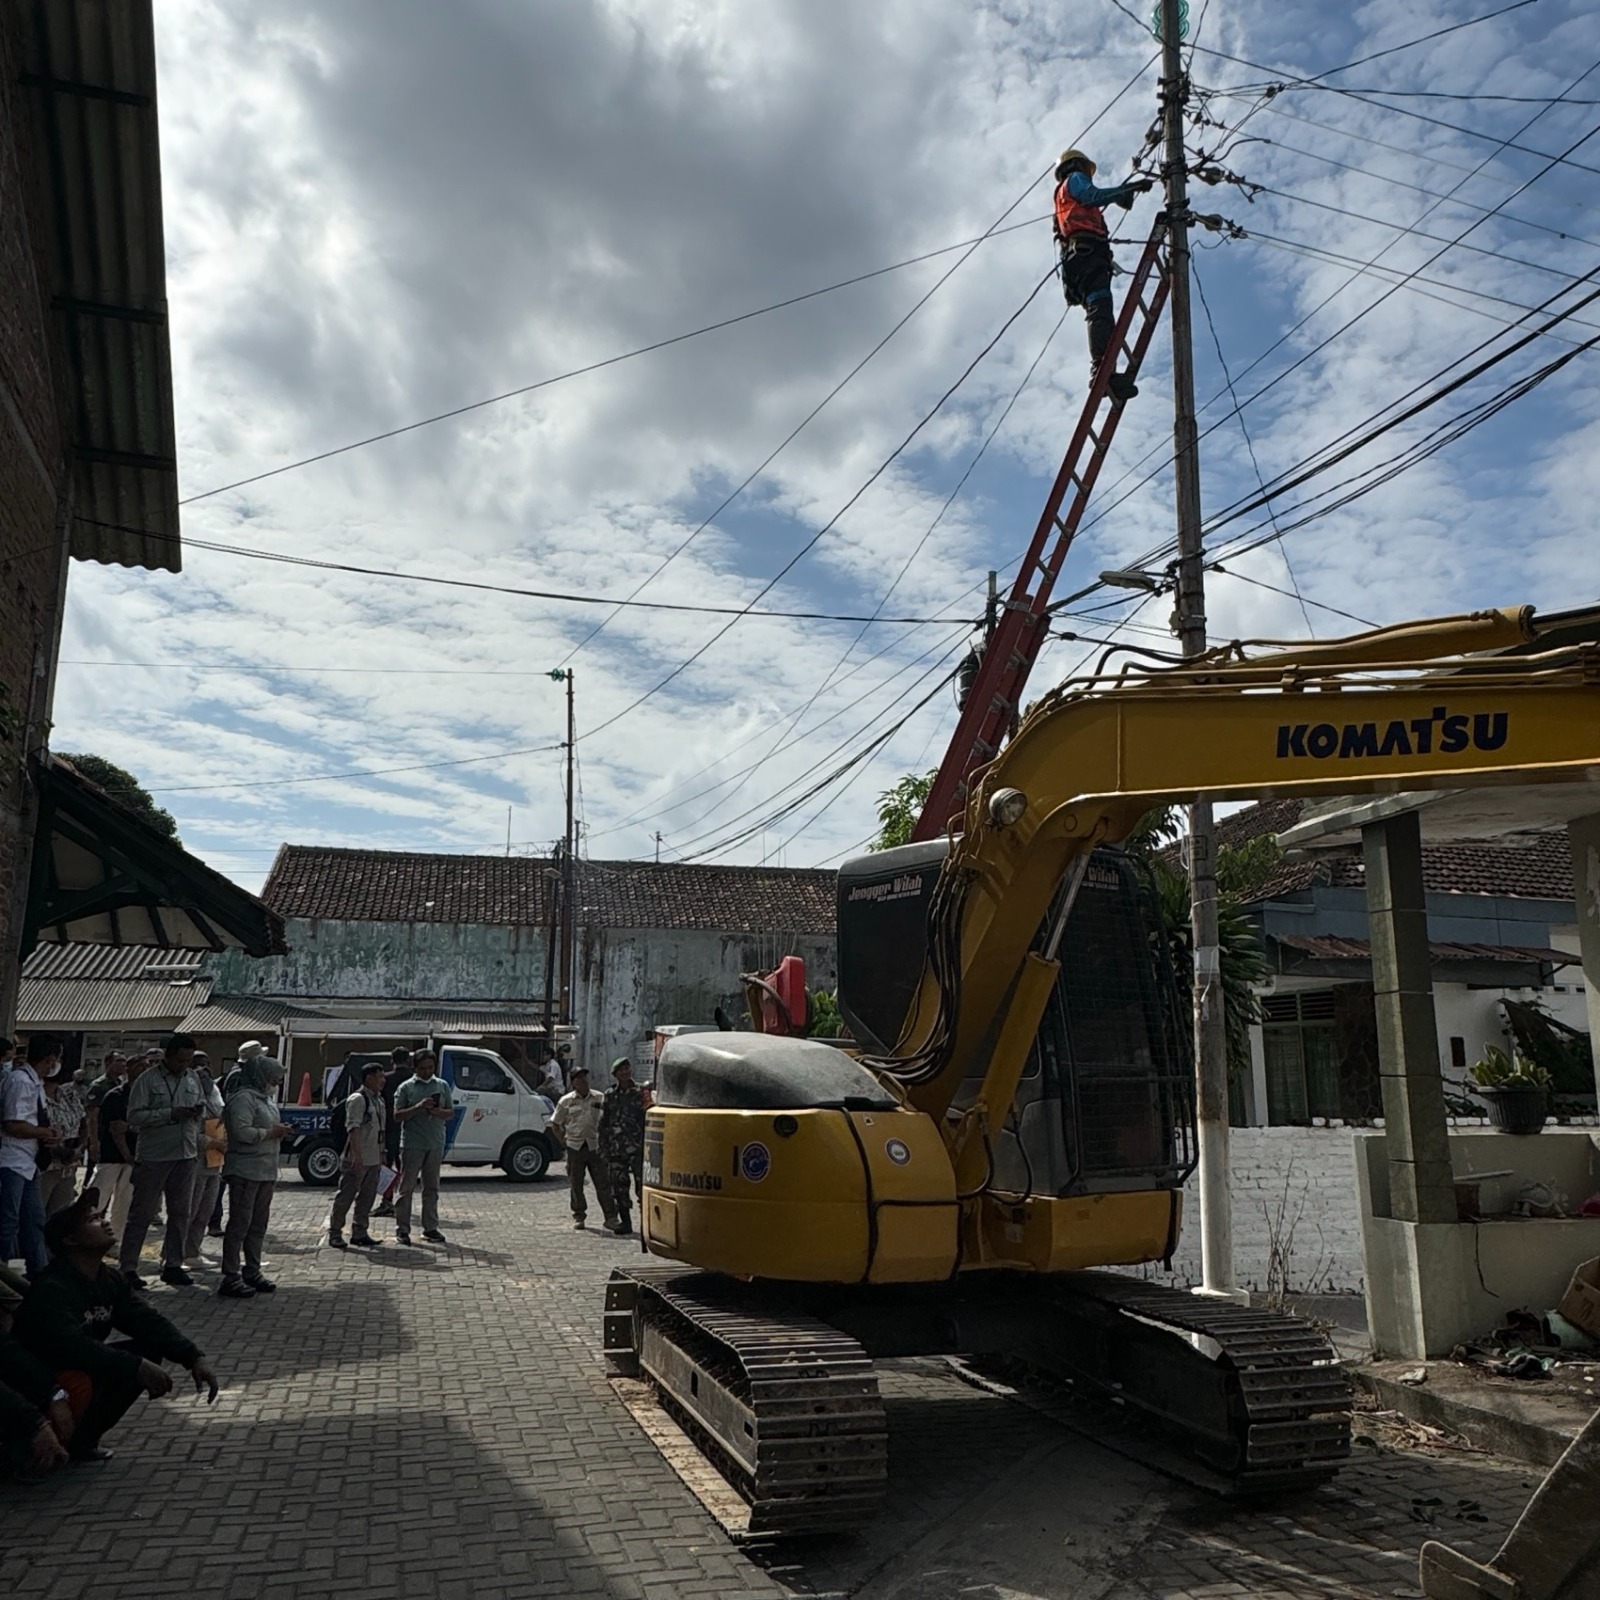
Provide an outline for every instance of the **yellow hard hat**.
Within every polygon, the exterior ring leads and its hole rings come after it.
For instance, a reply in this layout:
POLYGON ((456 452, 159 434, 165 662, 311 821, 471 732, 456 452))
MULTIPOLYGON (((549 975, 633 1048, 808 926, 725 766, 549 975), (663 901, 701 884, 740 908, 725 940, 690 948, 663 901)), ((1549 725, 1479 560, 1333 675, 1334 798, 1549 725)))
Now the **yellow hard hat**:
POLYGON ((1071 164, 1081 164, 1086 167, 1088 174, 1092 177, 1097 170, 1096 163, 1082 151, 1075 148, 1070 148, 1062 152, 1058 159, 1057 166, 1058 175, 1061 169, 1071 164))

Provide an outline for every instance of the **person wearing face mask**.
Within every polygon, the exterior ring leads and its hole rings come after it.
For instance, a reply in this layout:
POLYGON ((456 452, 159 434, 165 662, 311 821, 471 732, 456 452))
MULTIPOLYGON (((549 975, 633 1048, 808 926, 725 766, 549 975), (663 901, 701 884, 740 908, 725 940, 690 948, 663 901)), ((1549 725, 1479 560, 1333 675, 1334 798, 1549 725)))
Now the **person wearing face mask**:
POLYGON ((28 1041, 25 1061, 15 1063, 0 1085, 0 1261, 22 1255, 30 1279, 43 1271, 50 1258, 44 1235, 45 1218, 38 1177, 41 1161, 62 1142, 61 1131, 51 1124, 43 1081, 59 1071, 62 1043, 49 1034, 35 1034, 28 1041))
POLYGON ((216 1292, 227 1299, 248 1299, 273 1292, 276 1285, 261 1274, 261 1258, 278 1171, 282 1140, 294 1131, 281 1120, 275 1097, 286 1073, 282 1063, 262 1053, 240 1062, 235 1085, 226 1097, 225 1126, 227 1145, 222 1171, 228 1190, 228 1220, 224 1238, 222 1280, 216 1292))

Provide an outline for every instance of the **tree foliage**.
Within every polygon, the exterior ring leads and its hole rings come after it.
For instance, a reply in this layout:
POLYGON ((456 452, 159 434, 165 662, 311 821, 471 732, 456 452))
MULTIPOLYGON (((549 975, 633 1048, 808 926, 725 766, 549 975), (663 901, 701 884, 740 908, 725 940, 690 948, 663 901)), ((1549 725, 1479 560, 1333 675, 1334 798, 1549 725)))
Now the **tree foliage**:
POLYGON ((104 790, 122 805, 136 814, 158 833, 180 844, 176 821, 170 812, 159 806, 135 776, 105 758, 89 753, 73 753, 62 756, 84 777, 104 790))
MULTIPOLYGON (((1271 874, 1282 855, 1273 836, 1263 834, 1237 847, 1221 846, 1217 854, 1219 953, 1230 1073, 1246 1074, 1250 1067, 1249 1028, 1261 1020, 1260 1001, 1254 987, 1268 975, 1266 956, 1254 926, 1242 909, 1271 874)), ((1156 883, 1172 961, 1186 1008, 1192 1004, 1193 953, 1189 877, 1170 849, 1183 833, 1176 809, 1168 806, 1148 813, 1125 844, 1127 851, 1145 862, 1156 883)))
POLYGON ((874 851, 886 850, 907 843, 936 777, 936 770, 923 774, 906 774, 896 785, 879 796, 877 810, 880 826, 879 836, 868 848, 874 851))

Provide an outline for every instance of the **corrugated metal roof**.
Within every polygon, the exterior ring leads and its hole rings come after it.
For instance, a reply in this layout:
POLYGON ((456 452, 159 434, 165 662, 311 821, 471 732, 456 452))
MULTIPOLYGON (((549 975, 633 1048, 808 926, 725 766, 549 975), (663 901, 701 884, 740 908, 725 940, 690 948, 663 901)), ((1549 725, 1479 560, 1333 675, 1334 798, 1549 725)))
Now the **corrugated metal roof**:
POLYGON ((216 995, 188 1012, 177 1025, 191 1033, 229 1033, 276 1029, 286 1020, 326 1025, 330 1033, 338 1033, 340 1024, 355 1021, 391 1021, 400 1033, 457 1033, 474 1037, 543 1035, 542 1014, 525 1010, 439 1005, 404 1006, 398 1010, 376 1002, 365 1015, 353 1004, 336 1014, 269 997, 216 995))
POLYGON ((177 572, 181 564, 170 348, 168 331, 153 18, 151 0, 53 0, 16 7, 23 41, 21 81, 29 95, 50 191, 41 252, 52 266, 48 287, 69 372, 74 484, 71 554, 84 559, 177 572))
POLYGON ((286 1016, 313 1014, 286 1002, 259 997, 218 995, 188 1011, 177 1025, 184 1032, 196 1034, 273 1031, 286 1016))
MULTIPOLYGON (((551 861, 539 858, 369 851, 283 845, 262 890, 262 900, 282 918, 394 922, 452 922, 506 926, 548 925, 551 861)), ((731 933, 833 933, 836 874, 830 870, 617 861, 580 861, 577 865, 576 901, 580 926, 591 928, 693 929, 731 933)))
POLYGON ((28 957, 22 969, 23 980, 88 980, 105 981, 147 978, 169 982, 197 973, 203 960, 203 951, 140 945, 117 946, 89 943, 39 945, 28 957))
POLYGON ((185 983, 126 980, 43 980, 23 978, 19 988, 17 1020, 19 1027, 50 1028, 73 1031, 114 1026, 163 1023, 176 1028, 183 1016, 206 998, 210 989, 210 980, 198 979, 185 983))
MULTIPOLYGON (((1430 942, 1429 949, 1433 960, 1438 962, 1467 961, 1529 964, 1536 963, 1560 966, 1577 964, 1580 957, 1548 947, 1527 947, 1461 942, 1430 942)), ((1366 940, 1325 935, 1275 935, 1271 936, 1276 943, 1316 959, 1329 960, 1370 960, 1370 943, 1366 940)))

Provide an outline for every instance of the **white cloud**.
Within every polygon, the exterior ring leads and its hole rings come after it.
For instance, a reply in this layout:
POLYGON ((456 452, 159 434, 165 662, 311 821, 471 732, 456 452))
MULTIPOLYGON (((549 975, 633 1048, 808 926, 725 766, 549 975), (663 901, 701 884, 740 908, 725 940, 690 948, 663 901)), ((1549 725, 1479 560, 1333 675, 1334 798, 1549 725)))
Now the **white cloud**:
MULTIPOLYGON (((530 8, 507 1, 346 0, 342 6, 167 0, 158 8, 166 214, 182 473, 189 494, 982 232, 1150 56, 1152 43, 1115 10, 1039 3, 617 0, 604 7, 530 8)), ((563 691, 544 677, 605 614, 590 608, 276 565, 190 549, 181 578, 76 567, 64 651, 68 660, 194 662, 225 670, 62 669, 57 744, 101 750, 164 793, 191 844, 252 884, 280 839, 481 850, 504 840, 550 841, 562 826, 557 753, 304 786, 283 779, 521 751, 562 737, 563 691)), ((793 428, 957 258, 948 256, 186 508, 187 536, 324 560, 607 596, 627 594, 793 428)), ((874 628, 838 671, 856 626, 749 619, 643 706, 579 745, 594 853, 648 853, 658 827, 669 851, 761 819, 925 694, 918 680, 958 636, 939 629, 874 628)), ((1504 419, 1360 502, 1229 567, 1376 620, 1513 600, 1567 603, 1593 536, 1595 391, 1582 363, 1504 419), (1505 529, 1523 545, 1508 575, 1505 529)), ((987 242, 745 494, 644 592, 684 604, 744 604, 849 497, 1015 309, 1051 262, 1047 231, 1037 226, 987 242)), ((1444 192, 1492 146, 1328 93, 1289 93, 1255 115, 1225 164, 1298 200, 1207 189, 1197 200, 1259 231, 1366 260, 1431 204, 1402 183, 1444 192), (1299 115, 1437 158, 1386 151, 1299 115)), ((870 612, 909 555, 1060 313, 1050 286, 949 408, 762 605, 870 612)), ((891 613, 975 615, 984 572, 1022 551, 1083 395, 1083 332, 1073 312, 989 456, 895 591, 891 613)), ((1495 330, 1471 312, 1401 290, 1245 410, 1262 470, 1280 472, 1495 330)), ((1254 239, 1198 253, 1203 283, 1241 393, 1251 394, 1386 286, 1254 239), (1309 312, 1306 330, 1243 377, 1248 363, 1309 312)), ((1587 45, 1584 8, 1571 0, 1465 30, 1334 79, 1358 85, 1556 92, 1587 45)), ((1458 20, 1447 6, 1371 2, 1352 13, 1251 3, 1210 9, 1201 41, 1251 59, 1313 72, 1458 20)), ((1105 510, 1171 449, 1164 335, 1124 425, 1067 583, 1165 544, 1172 530, 1169 473, 1105 510)), ((726 618, 631 610, 575 656, 581 730, 597 729, 707 641, 726 618)), ((938 754, 954 708, 943 692, 786 853, 791 864, 830 856, 870 831, 875 792, 938 754)), ((1217 636, 1302 633, 1294 599, 1221 575, 1210 586, 1217 636)), ((1600 237, 1592 175, 1562 168, 1511 206, 1528 220, 1600 237)), ((1464 287, 1532 304, 1556 279, 1455 250, 1427 271, 1464 287)), ((1582 273, 1596 248, 1496 218, 1470 236, 1484 247, 1582 273)), ((1235 421, 1203 443, 1208 511, 1242 498, 1255 482, 1235 421)), ((1091 136, 1107 177, 1137 148, 1153 109, 1153 74, 1091 136)), ((1505 136, 1533 109, 1480 102, 1400 102, 1505 136)), ((1502 153, 1460 193, 1492 207, 1539 165, 1502 153)), ((1557 150, 1586 126, 1580 106, 1537 122, 1522 141, 1557 150)), ((1200 56, 1195 75, 1207 87, 1259 79, 1251 69, 1200 56)), ((1031 692, 1082 656, 1071 642, 1049 647, 1031 692)), ((1410 270, 1438 247, 1404 236, 1382 260, 1410 270)), ((1204 322, 1198 330, 1202 399, 1222 385, 1204 322)), ((1476 213, 1444 204, 1418 226, 1450 236, 1476 213)), ((827 800, 822 796, 770 832, 769 849, 827 800)), ((1117 224, 1131 234, 1149 226, 1149 203, 1117 224)), ((1014 215, 1043 214, 1044 185, 1014 215)), ((1313 611, 1319 633, 1353 625, 1313 611)), ((1165 601, 1136 617, 1160 628, 1165 601)))

